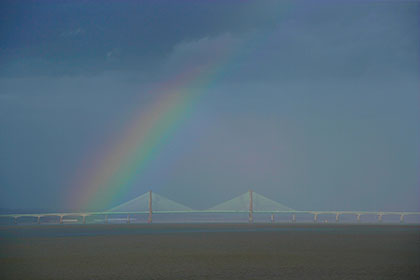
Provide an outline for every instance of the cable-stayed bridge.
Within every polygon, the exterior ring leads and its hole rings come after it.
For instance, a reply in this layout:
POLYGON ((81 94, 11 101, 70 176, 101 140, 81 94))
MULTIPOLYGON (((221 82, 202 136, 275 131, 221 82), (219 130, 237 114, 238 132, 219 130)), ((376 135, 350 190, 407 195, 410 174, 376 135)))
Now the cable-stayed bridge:
POLYGON ((15 224, 19 224, 19 219, 26 218, 34 218, 39 225, 42 218, 51 217, 58 217, 61 225, 67 217, 81 218, 81 223, 86 224, 86 217, 95 216, 102 216, 103 223, 108 223, 111 216, 112 217, 125 215, 125 222, 130 223, 130 217, 141 214, 146 214, 148 218, 147 222, 152 223, 154 215, 165 214, 220 214, 248 214, 248 223, 254 223, 254 214, 269 214, 273 223, 275 215, 290 215, 290 222, 297 222, 297 215, 308 214, 313 216, 313 222, 317 223, 319 215, 334 215, 336 223, 340 221, 340 217, 344 215, 354 215, 359 223, 362 216, 367 215, 375 216, 377 222, 382 222, 384 216, 389 215, 398 215, 400 223, 403 223, 406 216, 416 215, 420 218, 420 212, 390 211, 336 211, 296 210, 289 207, 250 190, 249 191, 230 200, 223 202, 205 210, 195 210, 182 204, 150 191, 129 201, 107 210, 99 212, 49 213, 15 214, 8 214, 0 215, 1 218, 12 218, 15 224))

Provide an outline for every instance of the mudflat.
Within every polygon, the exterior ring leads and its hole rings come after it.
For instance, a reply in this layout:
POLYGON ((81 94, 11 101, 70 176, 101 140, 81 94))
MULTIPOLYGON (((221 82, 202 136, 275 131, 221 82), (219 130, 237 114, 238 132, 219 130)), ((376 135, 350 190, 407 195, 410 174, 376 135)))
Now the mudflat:
POLYGON ((180 279, 420 279, 420 226, 386 225, 293 225, 271 224, 130 224, 128 225, 64 225, 16 226, 0 227, 0 279, 180 279))

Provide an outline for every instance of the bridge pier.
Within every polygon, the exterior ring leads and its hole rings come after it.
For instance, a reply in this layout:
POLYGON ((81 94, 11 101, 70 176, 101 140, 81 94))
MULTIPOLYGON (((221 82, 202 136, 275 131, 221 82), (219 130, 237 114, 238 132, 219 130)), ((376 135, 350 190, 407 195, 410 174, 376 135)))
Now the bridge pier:
POLYGON ((292 223, 296 223, 296 214, 293 214, 292 217, 292 223))
POLYGON ((40 220, 41 216, 37 216, 37 224, 40 224, 40 220))
POLYGON ((360 223, 361 221, 361 214, 357 214, 356 218, 357 216, 357 222, 360 223))
POLYGON ((314 213, 314 223, 317 223, 318 221, 318 213, 314 213))
POLYGON ((105 223, 108 224, 108 214, 106 214, 105 217, 105 223))
POLYGON ((82 223, 85 224, 86 224, 86 215, 82 215, 82 223))
POLYGON ((126 223, 129 224, 130 224, 130 216, 128 213, 127 216, 126 223))
POLYGON ((274 223, 275 219, 274 214, 272 214, 271 217, 271 223, 274 223))
POLYGON ((336 215, 335 220, 337 224, 339 222, 339 218, 340 214, 338 213, 336 213, 336 215))
POLYGON ((383 214, 382 213, 378 215, 378 222, 380 222, 380 224, 383 220, 383 214))
POLYGON ((59 224, 63 224, 63 215, 60 215, 59 218, 59 224))
POLYGON ((400 217, 400 223, 404 223, 404 214, 401 214, 400 217))
POLYGON ((13 220, 14 220, 14 224, 15 224, 19 223, 17 221, 17 217, 14 217, 13 220))

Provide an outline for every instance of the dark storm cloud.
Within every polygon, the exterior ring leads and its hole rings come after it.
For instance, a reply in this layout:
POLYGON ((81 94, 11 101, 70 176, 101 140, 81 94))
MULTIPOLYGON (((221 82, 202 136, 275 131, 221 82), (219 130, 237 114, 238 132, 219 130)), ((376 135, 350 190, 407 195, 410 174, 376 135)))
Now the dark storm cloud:
POLYGON ((254 2, 224 1, 7 1, 2 4, 1 15, 1 33, 2 39, 0 45, 2 52, 0 59, 6 67, 2 68, 3 72, 14 74, 25 72, 29 74, 43 74, 95 72, 112 69, 142 69, 150 67, 171 51, 176 43, 215 35, 227 32, 238 32, 272 25, 281 19, 281 10, 288 2, 269 1, 257 6, 254 2))
POLYGON ((325 1, 315 4, 309 1, 263 1, 259 3, 252 1, 17 1, 7 1, 2 3, 1 20, 0 60, 3 65, 0 74, 5 75, 53 75, 98 73, 111 70, 125 71, 132 70, 158 74, 162 65, 178 44, 197 41, 204 38, 216 38, 229 33, 238 40, 256 40, 250 47, 236 50, 240 61, 242 54, 251 58, 237 63, 239 80, 247 71, 254 79, 260 76, 278 78, 279 68, 284 78, 292 78, 297 76, 316 77, 320 75, 335 76, 349 75, 356 76, 371 75, 378 71, 409 71, 419 71, 418 63, 419 57, 418 20, 416 16, 420 11, 418 2, 395 2, 325 1))

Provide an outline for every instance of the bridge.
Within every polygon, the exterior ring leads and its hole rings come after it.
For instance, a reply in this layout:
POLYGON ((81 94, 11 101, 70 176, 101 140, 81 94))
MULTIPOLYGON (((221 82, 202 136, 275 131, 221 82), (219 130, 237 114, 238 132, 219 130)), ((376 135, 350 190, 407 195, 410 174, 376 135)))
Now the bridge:
POLYGON ((137 215, 148 215, 147 223, 152 223, 154 215, 165 214, 248 214, 248 222, 253 223, 255 214, 269 214, 271 222, 274 222, 275 215, 290 215, 290 222, 293 223, 297 222, 297 215, 305 214, 313 216, 313 222, 318 224, 320 215, 334 215, 337 223, 340 221, 340 217, 344 215, 352 215, 356 217, 356 221, 361 222, 362 215, 372 215, 377 217, 377 222, 382 222, 385 215, 398 215, 400 223, 404 222, 406 216, 413 215, 420 217, 420 212, 390 211, 340 211, 296 210, 282 204, 250 190, 243 194, 205 210, 195 210, 180 203, 176 202, 150 191, 134 199, 105 211, 93 212, 40 213, 22 214, 1 214, 0 218, 8 218, 13 219, 14 223, 18 224, 20 218, 29 217, 36 219, 36 223, 41 224, 41 219, 48 217, 57 217, 62 225, 65 218, 70 217, 81 218, 81 223, 86 225, 86 218, 92 216, 102 216, 105 223, 108 223, 111 217, 124 215, 126 224, 131 222, 130 217, 137 215))

